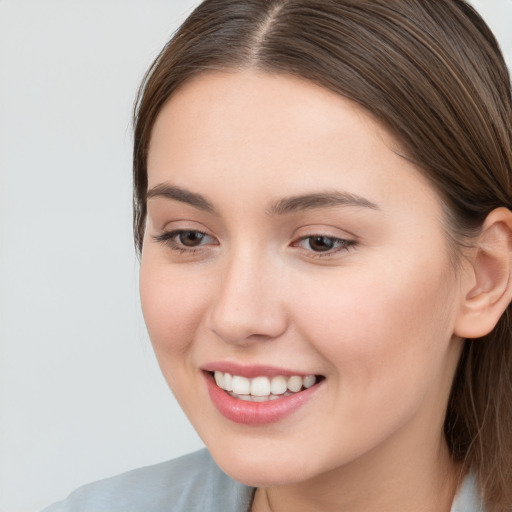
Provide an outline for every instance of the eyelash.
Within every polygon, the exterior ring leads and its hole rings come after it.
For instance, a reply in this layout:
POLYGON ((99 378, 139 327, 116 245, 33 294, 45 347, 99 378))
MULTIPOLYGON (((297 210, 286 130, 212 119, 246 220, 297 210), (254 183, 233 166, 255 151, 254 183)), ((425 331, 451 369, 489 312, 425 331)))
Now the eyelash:
POLYGON ((320 258, 332 256, 338 253, 351 250, 349 248, 356 246, 356 241, 352 240, 344 239, 327 235, 317 234, 300 237, 297 241, 292 244, 294 247, 298 247, 302 242, 309 241, 310 249, 302 248, 308 252, 310 257, 320 258), (337 245, 337 247, 323 251, 313 251, 311 247, 311 243, 313 239, 322 239, 327 240, 335 246, 337 245))
POLYGON ((187 233, 192 233, 196 235, 200 235, 204 237, 213 238, 204 232, 199 230, 172 230, 174 231, 164 232, 152 238, 157 242, 162 243, 171 249, 180 253, 187 253, 192 254, 199 250, 202 245, 188 247, 182 244, 180 245, 175 239, 180 235, 187 233))
MULTIPOLYGON (((355 240, 349 240, 331 236, 319 234, 314 234, 299 238, 291 244, 294 247, 301 247, 300 244, 309 240, 310 249, 302 248, 303 250, 307 252, 309 257, 318 258, 328 257, 344 251, 348 251, 357 244, 355 240), (314 251, 311 247, 311 242, 314 238, 327 240, 336 247, 323 251, 314 251)), ((184 253, 193 254, 201 249, 204 244, 196 246, 188 247, 177 242, 176 238, 186 233, 197 235, 213 239, 209 234, 199 230, 172 230, 174 231, 165 232, 152 237, 156 242, 164 244, 172 250, 184 255, 184 253)))

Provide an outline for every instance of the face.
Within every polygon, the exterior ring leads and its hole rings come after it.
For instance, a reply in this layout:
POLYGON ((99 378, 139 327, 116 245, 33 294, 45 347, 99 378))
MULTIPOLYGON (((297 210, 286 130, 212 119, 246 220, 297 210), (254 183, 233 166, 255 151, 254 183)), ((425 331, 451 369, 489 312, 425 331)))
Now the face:
POLYGON ((375 121, 354 103, 304 80, 253 71, 201 74, 174 94, 162 110, 153 129, 148 161, 148 213, 140 273, 141 300, 148 330, 164 376, 190 420, 220 466, 233 477, 251 485, 272 485, 296 482, 363 464, 373 467, 390 459, 417 458, 418 450, 441 442, 442 421, 459 351, 452 332, 458 309, 457 278, 452 268, 439 197, 414 166, 398 155, 398 143, 375 121))

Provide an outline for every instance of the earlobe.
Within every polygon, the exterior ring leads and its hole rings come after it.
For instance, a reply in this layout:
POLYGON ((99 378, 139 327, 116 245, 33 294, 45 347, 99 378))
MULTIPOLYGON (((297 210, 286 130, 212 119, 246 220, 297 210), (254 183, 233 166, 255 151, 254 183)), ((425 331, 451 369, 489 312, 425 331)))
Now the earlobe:
POLYGON ((462 285, 462 306, 456 321, 454 334, 462 338, 479 338, 491 332, 512 299, 512 212, 505 208, 497 208, 489 214, 476 241, 472 256, 470 272, 462 285))

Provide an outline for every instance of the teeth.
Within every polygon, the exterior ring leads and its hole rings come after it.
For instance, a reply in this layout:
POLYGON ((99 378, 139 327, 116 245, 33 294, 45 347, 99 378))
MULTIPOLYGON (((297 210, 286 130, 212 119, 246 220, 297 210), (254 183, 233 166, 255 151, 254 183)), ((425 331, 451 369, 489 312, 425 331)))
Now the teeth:
POLYGON ((243 401, 260 402, 264 402, 278 399, 284 397, 293 395, 294 393, 290 392, 286 392, 283 396, 271 395, 263 397, 248 395, 239 395, 232 392, 228 393, 235 398, 239 399, 243 401))
POLYGON ((288 380, 287 385, 287 387, 290 391, 295 392, 299 392, 302 387, 303 380, 302 377, 298 376, 291 376, 288 380))
POLYGON ((253 379, 252 380, 250 386, 250 394, 254 396, 261 397, 269 396, 271 391, 271 385, 269 379, 265 377, 258 377, 253 379))
POLYGON ((263 402, 268 400, 268 396, 256 396, 250 395, 253 402, 263 402))
POLYGON ((280 395, 285 393, 287 389, 287 380, 285 377, 281 376, 277 376, 273 378, 272 377, 271 388, 271 393, 274 395, 280 395))
POLYGON ((214 378, 217 385, 218 386, 224 389, 225 389, 224 384, 224 375, 220 372, 215 372, 214 374, 214 378))
POLYGON ((224 372, 224 380, 223 385, 219 386, 222 388, 228 391, 232 391, 233 387, 232 382, 232 375, 226 372, 225 374, 224 372))
POLYGON ((250 395, 250 389, 251 385, 250 380, 244 377, 238 376, 232 376, 232 390, 235 394, 240 395, 250 395))
POLYGON ((316 383, 316 375, 309 375, 304 377, 298 376, 284 377, 286 376, 277 376, 270 379, 267 377, 262 376, 251 379, 218 371, 214 371, 214 380, 219 387, 229 392, 232 396, 245 401, 256 401, 258 402, 276 399, 282 396, 288 396, 292 394, 311 387, 316 383))
POLYGON ((307 389, 313 386, 316 382, 316 378, 314 375, 310 375, 303 378, 303 387, 307 389))

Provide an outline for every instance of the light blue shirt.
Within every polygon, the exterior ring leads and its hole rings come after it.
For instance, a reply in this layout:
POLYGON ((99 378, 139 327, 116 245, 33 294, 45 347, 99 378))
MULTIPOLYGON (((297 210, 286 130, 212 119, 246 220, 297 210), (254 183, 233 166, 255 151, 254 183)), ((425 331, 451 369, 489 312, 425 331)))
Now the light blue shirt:
MULTIPOLYGON (((41 512, 248 512, 255 489, 235 481, 220 470, 206 449, 167 462, 138 469, 84 486, 74 492, 65 500, 46 508, 41 512)), ((451 512, 484 512, 473 477, 469 476, 465 480, 454 501, 451 512)))

